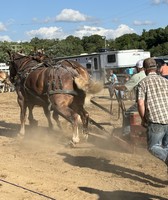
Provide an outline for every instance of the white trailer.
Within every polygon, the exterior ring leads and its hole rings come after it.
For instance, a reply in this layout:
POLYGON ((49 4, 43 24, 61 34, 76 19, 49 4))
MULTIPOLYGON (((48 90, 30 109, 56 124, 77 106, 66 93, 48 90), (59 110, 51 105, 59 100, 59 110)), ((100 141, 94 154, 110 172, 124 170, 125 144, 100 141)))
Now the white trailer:
POLYGON ((4 71, 8 73, 9 75, 9 67, 10 66, 6 65, 6 63, 0 63, 0 71, 4 71))
POLYGON ((74 56, 62 57, 54 59, 56 61, 63 59, 72 60, 74 60, 86 67, 91 76, 98 80, 102 80, 105 81, 106 74, 109 69, 113 69, 116 74, 120 74, 124 73, 125 69, 128 68, 135 67, 137 61, 141 59, 144 59, 150 57, 150 52, 142 50, 143 49, 134 49, 130 50, 126 50, 112 51, 99 52, 88 54, 83 54, 74 56))

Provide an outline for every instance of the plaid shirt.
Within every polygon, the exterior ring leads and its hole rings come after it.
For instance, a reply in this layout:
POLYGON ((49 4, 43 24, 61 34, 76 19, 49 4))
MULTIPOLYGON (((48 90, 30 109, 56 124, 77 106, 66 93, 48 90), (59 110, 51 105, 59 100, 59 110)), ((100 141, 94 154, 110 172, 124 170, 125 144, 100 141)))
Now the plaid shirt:
POLYGON ((145 100, 146 111, 145 115, 149 121, 149 122, 163 124, 168 124, 168 80, 160 76, 153 72, 150 72, 148 76, 141 81, 138 86, 137 97, 138 99, 142 99, 145 100))

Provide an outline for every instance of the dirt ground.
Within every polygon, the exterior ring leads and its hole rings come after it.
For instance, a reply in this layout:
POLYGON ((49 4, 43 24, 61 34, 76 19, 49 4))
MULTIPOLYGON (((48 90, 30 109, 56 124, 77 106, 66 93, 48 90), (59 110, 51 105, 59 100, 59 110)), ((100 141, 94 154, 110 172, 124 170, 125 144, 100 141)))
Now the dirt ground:
MULTIPOLYGON (((35 118, 38 120, 38 127, 34 129, 28 125, 28 120, 26 123, 26 134, 24 139, 18 139, 16 136, 19 131, 20 125, 19 114, 20 110, 17 103, 15 91, 10 93, 0 93, 0 109, 1 107, 0 117, 0 200, 95 200, 164 200, 168 199, 168 180, 167 169, 164 163, 157 159, 147 152, 146 148, 142 148, 136 147, 134 153, 130 153, 115 143, 112 139, 110 135, 106 138, 94 125, 89 124, 90 130, 96 135, 90 135, 87 142, 81 134, 81 141, 75 148, 71 148, 67 145, 72 135, 70 125, 61 118, 62 124, 66 126, 63 131, 58 131, 56 124, 53 131, 47 130, 47 122, 42 110, 38 107, 34 109, 35 118)), ((105 122, 111 122, 116 127, 121 125, 121 120, 117 120, 117 104, 113 103, 113 117, 106 113, 87 101, 86 108, 90 115, 95 121, 105 122)), ((112 130, 114 126, 108 126, 107 130, 112 130)), ((104 104, 109 104, 108 100, 103 100, 104 104)), ((105 95, 104 90, 101 95, 105 95)))

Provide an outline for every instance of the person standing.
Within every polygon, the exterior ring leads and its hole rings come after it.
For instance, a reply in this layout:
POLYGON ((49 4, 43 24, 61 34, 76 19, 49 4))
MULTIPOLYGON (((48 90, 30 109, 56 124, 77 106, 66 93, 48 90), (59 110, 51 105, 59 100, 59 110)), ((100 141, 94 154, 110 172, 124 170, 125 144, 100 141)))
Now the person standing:
MULTIPOLYGON (((143 64, 143 60, 144 59, 140 60, 136 63, 136 67, 137 73, 132 76, 124 85, 117 85, 116 84, 115 89, 122 91, 129 91, 129 92, 134 90, 134 91, 136 95, 136 91, 138 83, 144 78, 146 77, 146 75, 144 71, 143 64)), ((132 106, 127 109, 124 116, 123 117, 123 126, 123 136, 129 137, 130 131, 131 131, 130 122, 130 114, 133 112, 138 112, 137 103, 135 102, 132 106)))
POLYGON ((118 79, 116 73, 115 75, 113 71, 112 68, 109 72, 108 82, 111 83, 109 85, 109 89, 110 97, 112 98, 114 94, 115 90, 114 86, 115 86, 116 83, 118 83, 118 79))
POLYGON ((168 68, 167 64, 163 61, 159 63, 160 67, 160 72, 161 76, 162 76, 167 79, 168 79, 168 68))
POLYGON ((153 155, 161 160, 168 166, 168 80, 157 74, 157 66, 156 61, 152 58, 148 58, 144 60, 143 64, 147 77, 145 78, 138 84, 137 93, 138 110, 142 120, 142 125, 146 127, 147 129, 147 144, 149 152, 153 155))

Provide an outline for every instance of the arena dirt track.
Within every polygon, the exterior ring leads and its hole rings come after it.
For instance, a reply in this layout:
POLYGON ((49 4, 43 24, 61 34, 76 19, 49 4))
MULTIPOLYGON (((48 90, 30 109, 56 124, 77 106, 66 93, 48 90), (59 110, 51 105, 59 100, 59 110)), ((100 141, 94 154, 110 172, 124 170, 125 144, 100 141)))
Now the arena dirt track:
MULTIPOLYGON (((22 141, 16 137, 20 127, 19 114, 19 109, 16 98, 15 92, 0 94, 0 157, 0 200, 46 200, 50 199, 55 200, 122 200, 126 199, 131 200, 164 200, 168 199, 168 178, 166 166, 159 160, 152 156, 143 148, 137 148, 134 154, 129 153, 112 143, 111 138, 106 139, 90 135, 87 143, 81 135, 81 141, 75 148, 71 148, 67 145, 72 135, 70 125, 62 119, 62 124, 65 126, 64 131, 60 132, 55 125, 55 131, 49 131, 47 128, 47 122, 45 117, 41 108, 37 107, 34 111, 36 119, 39 121, 37 128, 31 128, 26 122, 26 133, 25 137, 22 141)), ((106 120, 114 123, 116 127, 120 125, 120 120, 116 121, 117 115, 111 118, 93 105, 87 103, 86 108, 89 112, 92 118, 98 121, 106 120)), ((97 129, 90 125, 90 129, 95 132, 97 129)), ((117 106, 113 111, 117 114, 117 106)))

